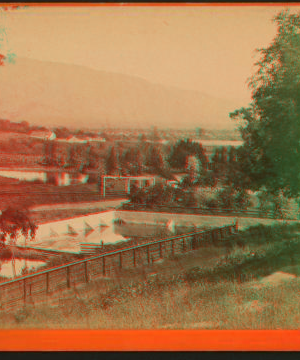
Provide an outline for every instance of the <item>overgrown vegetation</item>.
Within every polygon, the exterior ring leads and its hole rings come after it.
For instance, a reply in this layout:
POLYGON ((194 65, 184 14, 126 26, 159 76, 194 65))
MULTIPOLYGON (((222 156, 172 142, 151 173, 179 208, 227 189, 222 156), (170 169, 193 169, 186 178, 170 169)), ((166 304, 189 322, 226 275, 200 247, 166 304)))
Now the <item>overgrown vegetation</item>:
POLYGON ((287 271, 299 275, 300 244, 299 225, 278 224, 271 227, 259 226, 252 227, 227 241, 228 254, 222 256, 217 263, 213 258, 196 266, 194 261, 200 261, 201 254, 212 247, 202 249, 164 264, 151 266, 147 271, 134 275, 129 272, 127 280, 121 278, 104 286, 103 280, 96 281, 83 289, 68 292, 51 306, 51 299, 47 305, 37 305, 33 308, 30 304, 15 313, 0 312, 1 327, 8 328, 57 328, 136 329, 159 328, 182 329, 180 328, 229 329, 298 329, 300 316, 299 297, 299 278, 266 287, 260 281, 261 277, 277 271, 287 271), (164 266, 167 271, 159 272, 159 266, 164 266))
POLYGON ((34 239, 37 228, 37 225, 31 220, 28 209, 20 209, 6 208, 0 216, 0 239, 1 247, 5 247, 7 240, 14 243, 17 239, 18 235, 20 234, 24 237, 25 241, 34 239))

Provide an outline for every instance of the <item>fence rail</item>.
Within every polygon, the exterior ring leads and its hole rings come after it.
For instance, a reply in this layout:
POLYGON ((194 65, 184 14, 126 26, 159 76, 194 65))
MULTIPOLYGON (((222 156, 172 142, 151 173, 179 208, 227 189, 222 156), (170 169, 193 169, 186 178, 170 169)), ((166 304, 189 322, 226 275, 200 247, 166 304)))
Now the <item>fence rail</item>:
POLYGON ((225 209, 211 208, 203 209, 195 207, 186 207, 172 206, 172 208, 162 205, 154 205, 150 207, 145 204, 123 204, 123 209, 126 210, 156 211, 160 211, 176 213, 195 214, 200 215, 224 216, 247 217, 251 217, 271 219, 281 219, 275 211, 269 210, 265 211, 261 210, 257 210, 229 209, 225 209))
POLYGON ((1 307, 6 309, 19 307, 28 301, 33 302, 40 301, 52 293, 92 281, 98 278, 110 277, 121 273, 123 269, 128 269, 151 264, 161 259, 168 258, 199 248, 202 243, 220 240, 223 240, 237 230, 237 223, 213 229, 175 236, 170 238, 159 240, 122 249, 87 258, 82 260, 38 272, 0 283, 0 301, 1 307))

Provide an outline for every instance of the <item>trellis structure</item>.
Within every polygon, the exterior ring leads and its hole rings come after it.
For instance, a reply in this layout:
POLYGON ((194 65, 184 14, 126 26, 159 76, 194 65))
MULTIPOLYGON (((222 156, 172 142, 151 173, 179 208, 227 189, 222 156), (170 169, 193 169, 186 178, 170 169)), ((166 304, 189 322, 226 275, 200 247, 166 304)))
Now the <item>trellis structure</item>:
POLYGON ((130 194, 131 185, 134 183, 140 188, 148 187, 155 184, 155 176, 112 176, 106 175, 102 176, 101 187, 101 195, 104 197, 108 195, 121 195, 130 194))

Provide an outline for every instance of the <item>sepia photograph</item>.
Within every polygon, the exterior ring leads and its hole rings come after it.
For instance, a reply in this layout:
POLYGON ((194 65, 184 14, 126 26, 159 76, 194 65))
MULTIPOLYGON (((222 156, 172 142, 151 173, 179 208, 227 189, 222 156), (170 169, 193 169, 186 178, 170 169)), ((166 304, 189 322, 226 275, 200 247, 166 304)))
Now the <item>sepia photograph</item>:
POLYGON ((0 8, 0 331, 47 330, 158 330, 212 331, 227 330, 300 330, 300 4, 159 4, 2 4, 0 8))

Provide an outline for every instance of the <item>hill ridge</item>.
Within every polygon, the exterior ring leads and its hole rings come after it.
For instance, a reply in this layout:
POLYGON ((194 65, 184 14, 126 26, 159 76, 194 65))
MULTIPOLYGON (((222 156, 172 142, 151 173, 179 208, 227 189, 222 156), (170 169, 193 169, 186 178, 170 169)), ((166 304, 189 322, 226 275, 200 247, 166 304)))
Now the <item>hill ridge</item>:
POLYGON ((108 125, 121 127, 132 126, 148 127, 154 125, 161 127, 204 127, 209 129, 222 128, 232 129, 234 125, 227 115, 241 105, 237 101, 217 98, 199 91, 182 89, 172 86, 168 86, 149 81, 143 78, 114 72, 99 71, 79 65, 50 62, 25 58, 17 58, 15 64, 8 64, 0 69, 0 82, 5 91, 0 93, 0 118, 7 118, 13 121, 27 121, 31 123, 48 126, 55 125, 74 126, 78 127, 89 124, 91 128, 99 127, 108 125))

